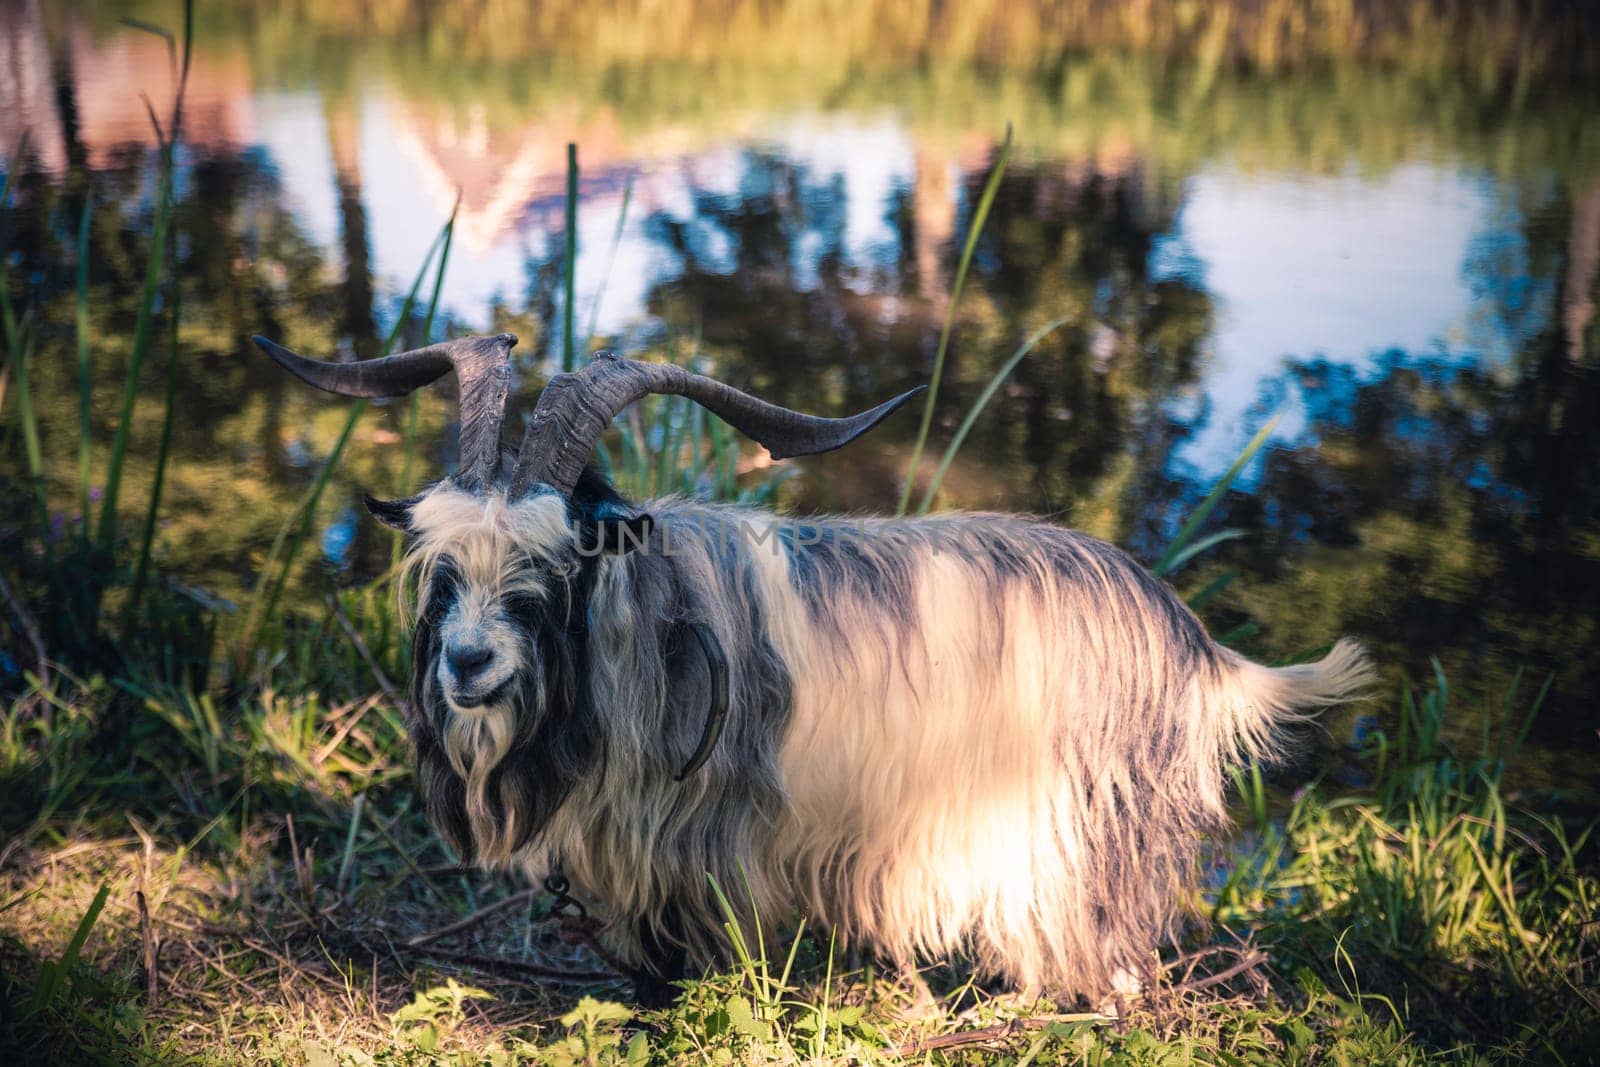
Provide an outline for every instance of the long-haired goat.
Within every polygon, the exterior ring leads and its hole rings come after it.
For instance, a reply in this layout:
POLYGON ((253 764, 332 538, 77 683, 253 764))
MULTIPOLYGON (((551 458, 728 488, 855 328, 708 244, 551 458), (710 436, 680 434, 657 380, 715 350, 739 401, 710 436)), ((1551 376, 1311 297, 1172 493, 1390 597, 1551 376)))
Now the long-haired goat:
POLYGON ((874 426, 914 392, 847 420, 806 417, 675 367, 602 356, 545 387, 514 463, 499 442, 514 336, 465 339, 355 365, 309 361, 258 337, 277 362, 314 385, 349 396, 400 396, 455 369, 462 388, 460 472, 410 500, 368 503, 378 518, 413 535, 407 565, 418 582, 410 729, 431 822, 461 856, 538 877, 559 868, 579 895, 607 907, 609 946, 647 973, 724 958, 723 920, 708 874, 763 923, 803 914, 896 963, 963 954, 982 972, 1033 989, 1101 996, 1119 972, 1143 973, 1194 880, 1199 837, 1226 824, 1223 782, 1229 764, 1268 754, 1285 719, 1353 696, 1369 675, 1357 646, 1343 640, 1317 664, 1267 669, 1217 645, 1169 588, 1117 548, 1075 531, 1001 515, 794 523, 765 512, 671 500, 628 504, 585 462, 613 417, 647 392, 688 395, 782 456, 835 449, 874 426))

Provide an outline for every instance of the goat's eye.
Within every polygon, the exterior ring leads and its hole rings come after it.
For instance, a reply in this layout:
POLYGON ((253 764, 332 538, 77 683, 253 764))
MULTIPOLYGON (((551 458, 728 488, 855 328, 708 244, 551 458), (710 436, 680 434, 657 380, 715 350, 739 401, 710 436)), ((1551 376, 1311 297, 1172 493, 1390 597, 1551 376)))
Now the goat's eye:
POLYGON ((522 557, 521 564, 527 572, 538 575, 544 575, 557 578, 568 578, 576 574, 578 569, 577 562, 570 560, 552 560, 529 554, 522 557))

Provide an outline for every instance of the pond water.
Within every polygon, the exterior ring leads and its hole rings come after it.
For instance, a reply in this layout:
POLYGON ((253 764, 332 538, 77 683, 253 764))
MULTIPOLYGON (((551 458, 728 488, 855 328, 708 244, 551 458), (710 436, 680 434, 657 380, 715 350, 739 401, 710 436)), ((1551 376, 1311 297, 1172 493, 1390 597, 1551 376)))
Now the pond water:
MULTIPOLYGON (((1020 364, 980 421, 946 482, 942 505, 1032 511, 1112 539, 1151 561, 1254 433, 1275 418, 1269 442, 1207 527, 1244 530, 1175 577, 1189 594, 1231 569, 1238 577, 1203 610, 1208 623, 1260 657, 1291 657, 1349 633, 1368 641, 1393 678, 1427 679, 1436 656, 1459 691, 1501 697, 1520 668, 1524 699, 1555 675, 1527 760, 1529 780, 1582 792, 1599 786, 1596 702, 1600 675, 1600 130, 1590 25, 1479 12, 1394 28, 1365 4, 1326 4, 1328 24, 1272 23, 1265 4, 1110 19, 1096 4, 949 5, 914 20, 890 3, 761 6, 556 3, 539 9, 390 3, 303 9, 262 3, 201 6, 185 116, 178 226, 183 277, 179 411, 162 513, 160 564, 180 581, 231 602, 246 597, 269 544, 335 441, 346 407, 287 380, 246 346, 257 331, 314 354, 374 354, 458 196, 457 223, 440 299, 441 329, 519 333, 519 395, 525 405, 559 357, 567 143, 579 146, 577 329, 627 353, 694 353, 719 375, 779 402, 837 415, 929 378, 960 247, 1009 121, 1015 146, 960 301, 933 441, 935 459, 970 403, 1024 337, 1058 316, 1068 320, 1020 364)), ((92 193, 95 464, 113 427, 151 220, 153 135, 142 92, 164 116, 176 81, 167 44, 119 19, 178 24, 176 6, 0 4, 0 150, 18 177, 6 235, 15 279, 45 325, 37 374, 52 499, 72 523, 76 473, 71 254, 83 195, 92 193)), ((386 564, 390 540, 358 513, 358 490, 401 491, 405 403, 364 415, 319 521, 321 556, 295 574, 293 593, 307 603, 386 564)), ((892 510, 917 423, 902 415, 855 449, 804 465, 780 495, 794 509, 892 510)), ((450 398, 431 394, 418 406, 423 450, 408 482, 441 473, 453 456, 450 398)), ((163 387, 155 360, 135 420, 130 499, 149 478, 163 387)), ((23 453, 8 421, 3 442, 8 471, 23 453)))

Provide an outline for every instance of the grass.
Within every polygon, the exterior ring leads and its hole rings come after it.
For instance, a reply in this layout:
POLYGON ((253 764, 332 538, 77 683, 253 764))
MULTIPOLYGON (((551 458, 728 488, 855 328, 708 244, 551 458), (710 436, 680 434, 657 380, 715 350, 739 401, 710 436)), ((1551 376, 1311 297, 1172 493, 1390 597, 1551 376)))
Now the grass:
MULTIPOLYGON (((136 537, 120 537, 113 479, 94 526, 89 520, 87 272, 93 207, 83 202, 77 234, 78 493, 84 519, 76 541, 60 546, 36 529, 25 565, 3 564, 6 648, 32 649, 44 618, 35 665, 4 693, 0 719, 0 1050, 10 1062, 357 1064, 972 1063, 1585 1063, 1600 1022, 1600 894, 1589 835, 1506 782, 1505 768, 1543 696, 1517 688, 1473 705, 1438 676, 1397 698, 1394 730, 1370 732, 1347 754, 1356 785, 1316 782, 1282 805, 1252 767, 1238 781, 1248 834, 1220 848, 1193 926, 1159 964, 1160 984, 1112 1015, 1087 1004, 1023 1003, 977 984, 957 961, 928 969, 925 991, 886 978, 815 931, 742 929, 735 886, 721 886, 734 953, 730 966, 685 983, 673 1008, 644 1013, 626 1005, 627 986, 539 919, 550 904, 541 894, 459 865, 430 832, 418 808, 395 685, 411 668, 388 577, 289 613, 279 609, 288 574, 313 526, 322 493, 363 408, 352 404, 342 434, 263 565, 255 598, 232 623, 195 611, 157 577, 153 552, 182 310, 172 270, 171 191, 181 94, 156 159, 154 231, 110 460, 114 472, 132 446, 132 396, 165 324, 168 349, 155 476, 136 537), (1477 752, 1448 749, 1442 724, 1469 712, 1481 721, 1477 752)), ((681 398, 656 397, 632 410, 599 455, 625 492, 772 502, 783 468, 751 469, 728 428, 681 398)), ((29 472, 29 496, 42 495, 44 459, 27 376, 41 340, 33 321, 0 287, 11 396, 29 472)), ((1187 523, 1155 569, 1168 576, 1233 532, 1202 533, 1207 515, 1267 436, 1264 430, 1187 523)), ((919 500, 927 511, 966 432, 1052 323, 1022 342, 963 421, 919 500)), ((420 332, 430 338, 454 227, 447 226, 419 271, 388 344, 395 345, 432 267, 432 296, 420 332)), ((576 246, 576 150, 570 151, 561 363, 577 360, 571 266, 576 246)), ((1003 150, 970 224, 936 360, 945 361, 960 287, 1006 158, 1003 150)), ((696 336, 673 335, 663 358, 703 366, 696 336)), ((411 485, 416 408, 408 418, 401 488, 411 485)), ((925 448, 937 389, 931 390, 916 450, 925 448)), ((1227 575, 1190 597, 1202 608, 1227 575)), ((899 507, 911 506, 913 461, 899 507)))
MULTIPOLYGON (((809 931, 741 930, 729 905, 733 965, 687 984, 673 1009, 643 1013, 626 1006, 627 986, 604 976, 555 984, 545 971, 604 972, 537 918, 545 901, 503 880, 457 868, 417 812, 400 721, 369 667, 325 660, 228 701, 207 693, 93 680, 50 695, 51 719, 15 698, 0 722, 0 777, 8 839, 0 863, 0 993, 6 1040, 29 1063, 82 1054, 97 1062, 438 1063, 961 1063, 1581 1062, 1600 1018, 1595 933, 1600 881, 1583 863, 1588 834, 1516 801, 1503 782, 1504 746, 1537 707, 1536 693, 1465 707, 1441 676, 1405 701, 1397 733, 1368 735, 1355 759, 1367 782, 1355 791, 1312 785, 1276 816, 1257 775, 1245 775, 1240 790, 1256 822, 1244 848, 1217 856, 1219 876, 1198 907, 1211 915, 1162 961, 1163 985, 1115 1019, 1074 1004, 1026 1004, 983 990, 957 967, 930 968, 931 1006, 809 931), (1467 711, 1482 716, 1491 747, 1467 756, 1439 744, 1443 722, 1467 711), (106 740, 119 716, 126 726, 113 747, 106 740)), ((352 593, 340 603, 378 663, 395 667, 396 641, 352 593)))

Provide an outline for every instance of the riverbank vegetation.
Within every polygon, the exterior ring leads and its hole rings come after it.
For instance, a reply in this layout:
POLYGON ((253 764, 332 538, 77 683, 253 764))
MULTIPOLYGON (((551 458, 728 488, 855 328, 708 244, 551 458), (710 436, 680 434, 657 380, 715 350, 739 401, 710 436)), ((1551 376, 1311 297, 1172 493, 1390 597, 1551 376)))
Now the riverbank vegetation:
POLYGON ((934 1004, 843 955, 818 931, 743 931, 738 965, 686 984, 675 1008, 656 1012, 627 1008, 628 987, 541 921, 548 899, 503 879, 460 869, 429 832, 418 809, 390 679, 405 669, 385 590, 360 590, 330 603, 322 624, 285 643, 258 680, 225 692, 172 683, 155 662, 77 680, 64 673, 10 697, 0 724, 0 787, 6 844, 0 860, 0 1029, 19 1062, 480 1063, 1463 1063, 1587 1063, 1600 1019, 1597 881, 1588 830, 1506 784, 1503 764, 1539 703, 1536 684, 1477 703, 1451 692, 1443 676, 1405 696, 1398 732, 1371 731, 1357 743, 1358 785, 1318 780, 1278 809, 1254 770, 1239 780, 1249 832, 1219 853, 1187 938, 1159 961, 1160 984, 1113 1016, 1106 1005, 1021 1003, 972 985, 958 966, 928 971, 934 1004), (1466 718, 1484 743, 1462 753, 1441 742, 1444 722, 1466 718))

